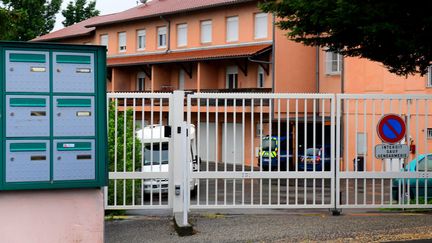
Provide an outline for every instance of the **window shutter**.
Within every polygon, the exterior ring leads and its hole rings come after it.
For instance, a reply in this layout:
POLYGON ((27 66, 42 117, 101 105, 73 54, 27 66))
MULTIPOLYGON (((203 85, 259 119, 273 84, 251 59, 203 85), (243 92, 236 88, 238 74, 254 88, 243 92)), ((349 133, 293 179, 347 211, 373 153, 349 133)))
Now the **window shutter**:
POLYGON ((181 24, 177 26, 177 46, 186 46, 187 44, 187 24, 181 24))
POLYGON ((212 21, 202 21, 201 24, 201 42, 204 43, 208 43, 212 42, 212 21))
POLYGON ((227 42, 231 42, 238 41, 238 17, 230 17, 228 18, 227 19, 227 38, 227 42))
POLYGON ((428 67, 427 80, 427 87, 432 87, 432 66, 430 66, 428 67))
POLYGON ((329 75, 330 74, 332 74, 332 52, 330 52, 326 51, 325 54, 325 73, 329 75))
POLYGON ((268 16, 266 13, 259 13, 255 15, 255 37, 256 39, 263 38, 267 38, 268 32, 267 22, 268 16))

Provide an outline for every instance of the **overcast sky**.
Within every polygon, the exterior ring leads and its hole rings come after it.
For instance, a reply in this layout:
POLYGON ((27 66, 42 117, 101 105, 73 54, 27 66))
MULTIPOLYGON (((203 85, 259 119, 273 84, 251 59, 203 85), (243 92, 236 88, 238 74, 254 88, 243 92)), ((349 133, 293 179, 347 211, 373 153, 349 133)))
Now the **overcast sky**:
MULTIPOLYGON (((117 12, 122 11, 128 9, 137 5, 137 0, 96 0, 96 8, 101 12, 100 15, 103 15, 117 12)), ((64 18, 61 13, 57 14, 56 23, 54 30, 57 30, 63 28, 63 26, 61 23, 64 19, 64 18)), ((62 9, 65 9, 67 5, 71 0, 63 0, 62 9)))

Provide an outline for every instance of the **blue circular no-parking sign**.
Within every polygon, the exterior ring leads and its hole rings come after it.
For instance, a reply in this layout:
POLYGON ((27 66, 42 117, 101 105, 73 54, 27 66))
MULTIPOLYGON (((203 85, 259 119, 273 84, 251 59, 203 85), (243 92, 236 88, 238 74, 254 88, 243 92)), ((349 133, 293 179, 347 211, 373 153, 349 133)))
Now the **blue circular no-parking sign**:
POLYGON ((378 135, 382 141, 389 143, 396 143, 400 141, 405 137, 406 131, 406 125, 404 121, 400 116, 393 114, 390 114, 383 116, 379 122, 378 121, 377 131, 378 135))

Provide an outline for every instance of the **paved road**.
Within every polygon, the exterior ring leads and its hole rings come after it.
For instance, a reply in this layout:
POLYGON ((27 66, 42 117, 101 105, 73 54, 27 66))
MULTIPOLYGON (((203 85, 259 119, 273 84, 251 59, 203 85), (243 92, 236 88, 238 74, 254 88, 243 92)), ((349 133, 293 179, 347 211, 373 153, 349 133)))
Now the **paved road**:
POLYGON ((331 216, 325 210, 312 212, 287 210, 268 210, 252 211, 248 210, 245 214, 232 214, 228 211, 221 214, 205 212, 195 212, 191 218, 196 234, 188 237, 179 237, 174 231, 171 218, 162 214, 151 216, 134 216, 125 220, 106 221, 106 242, 287 242, 310 241, 357 242, 373 242, 422 239, 432 239, 432 214, 388 213, 376 212, 347 211, 341 216, 337 217, 331 216))

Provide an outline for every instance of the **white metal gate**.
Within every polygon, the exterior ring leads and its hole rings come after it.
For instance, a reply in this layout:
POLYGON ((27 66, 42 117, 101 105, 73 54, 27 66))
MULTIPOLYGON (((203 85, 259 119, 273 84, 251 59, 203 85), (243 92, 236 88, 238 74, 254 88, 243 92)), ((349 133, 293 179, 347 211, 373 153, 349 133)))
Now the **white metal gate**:
POLYGON ((323 94, 235 94, 198 93, 187 96, 187 123, 196 125, 197 137, 203 139, 199 141, 197 155, 202 160, 196 171, 192 171, 190 180, 196 181, 197 189, 191 194, 190 209, 207 208, 333 208, 335 196, 334 160, 335 136, 335 100, 333 95, 323 94), (275 146, 264 146, 269 135, 275 146), (304 159, 303 155, 312 150, 320 151, 304 159), (210 159, 210 151, 215 151, 214 161, 210 159))
POLYGON ((432 141, 427 132, 432 128, 432 97, 428 95, 423 95, 349 94, 339 94, 337 98, 337 151, 336 155, 337 161, 336 187, 337 193, 336 208, 418 208, 431 207, 432 203, 432 141), (377 123, 384 114, 395 114, 404 118, 407 128, 406 138, 400 143, 410 145, 412 150, 408 159, 392 159, 380 160, 375 158, 375 146, 382 143, 377 134, 377 123))
POLYGON ((109 160, 109 184, 105 191, 105 209, 166 209, 171 208, 172 187, 168 178, 172 177, 169 172, 172 164, 167 157, 170 149, 169 140, 164 135, 163 126, 168 126, 168 112, 172 103, 172 94, 168 93, 108 93, 107 95, 109 160))
POLYGON ((355 208, 398 208, 431 207, 432 169, 432 136, 431 95, 309 94, 204 93, 186 94, 181 90, 170 93, 108 93, 109 163, 109 186, 105 189, 106 209, 171 209, 175 212, 187 212, 192 209, 251 208, 327 208, 332 209, 355 208), (386 113, 394 113, 405 118, 408 130, 404 143, 417 146, 406 160, 379 160, 375 158, 374 147, 381 142, 376 133, 376 126, 380 118, 386 113), (165 133, 165 127, 171 127, 171 136, 165 133))

